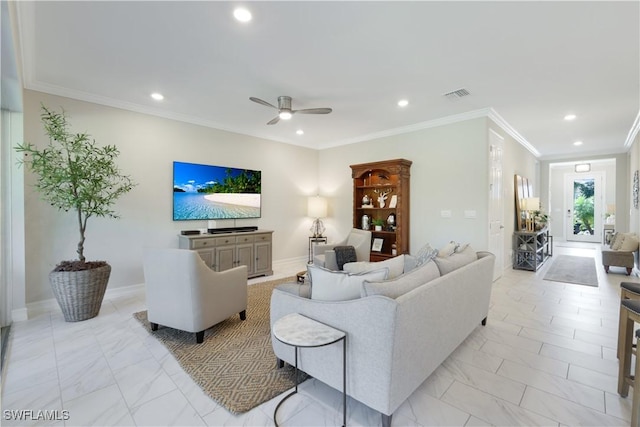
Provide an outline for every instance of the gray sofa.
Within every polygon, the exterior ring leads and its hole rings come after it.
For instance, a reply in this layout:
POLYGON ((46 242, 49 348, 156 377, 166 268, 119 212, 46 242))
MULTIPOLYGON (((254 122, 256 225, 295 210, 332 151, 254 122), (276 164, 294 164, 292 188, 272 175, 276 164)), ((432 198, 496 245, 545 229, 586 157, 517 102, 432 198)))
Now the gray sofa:
MULTIPOLYGON (((382 413, 382 425, 391 425, 392 414, 471 333, 480 323, 485 324, 489 308, 495 256, 487 252, 477 252, 477 259, 450 272, 452 265, 438 266, 444 274, 394 298, 381 295, 371 295, 345 301, 323 301, 306 298, 292 291, 294 285, 274 289, 271 300, 271 323, 290 313, 299 313, 336 328, 347 333, 347 395, 382 413)), ((315 378, 338 390, 342 391, 342 346, 332 346, 300 350, 298 367, 315 378)), ((274 353, 279 360, 294 365, 294 349, 272 339, 274 353)), ((405 278, 422 274, 418 268, 395 279, 393 283, 406 283, 405 278)))

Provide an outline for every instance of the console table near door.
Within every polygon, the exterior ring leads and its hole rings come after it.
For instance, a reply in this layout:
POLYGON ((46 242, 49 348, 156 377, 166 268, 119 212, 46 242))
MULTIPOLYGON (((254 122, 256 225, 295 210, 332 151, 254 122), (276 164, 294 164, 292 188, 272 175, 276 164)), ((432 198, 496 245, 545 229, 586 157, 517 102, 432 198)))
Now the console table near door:
POLYGON ((301 348, 306 348, 321 347, 342 341, 343 349, 343 358, 342 362, 343 376, 343 427, 346 426, 346 415, 347 411, 346 402, 346 333, 312 319, 296 313, 291 313, 277 320, 273 326, 273 334, 276 339, 283 343, 294 347, 295 355, 295 390, 290 393, 279 402, 275 409, 273 418, 276 427, 279 425, 276 418, 279 407, 290 397, 298 392, 298 354, 301 348))
POLYGON ((532 232, 514 232, 513 241, 513 268, 533 271, 537 271, 543 264, 553 253, 553 236, 550 236, 549 231, 546 227, 544 229, 532 232))

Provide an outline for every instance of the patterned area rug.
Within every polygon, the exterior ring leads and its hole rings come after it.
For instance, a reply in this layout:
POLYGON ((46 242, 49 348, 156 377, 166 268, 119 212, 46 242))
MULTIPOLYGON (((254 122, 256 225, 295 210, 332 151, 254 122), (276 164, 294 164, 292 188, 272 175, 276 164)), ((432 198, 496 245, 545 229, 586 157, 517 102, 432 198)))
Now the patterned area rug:
POLYGON ((594 257, 587 257, 564 255, 553 256, 554 260, 553 263, 545 275, 544 280, 578 284, 597 287, 598 283, 594 257))
POLYGON ((241 321, 239 315, 235 315, 219 324, 205 331, 204 343, 195 344, 195 334, 160 326, 156 332, 150 331, 146 311, 134 313, 134 317, 142 323, 173 355, 182 367, 202 389, 210 397, 233 413, 243 413, 269 400, 294 386, 295 370, 287 365, 285 369, 276 369, 276 359, 272 349, 269 323, 270 307, 270 299, 273 288, 278 284, 297 281, 294 277, 250 285, 248 289, 248 304, 246 321, 241 321))

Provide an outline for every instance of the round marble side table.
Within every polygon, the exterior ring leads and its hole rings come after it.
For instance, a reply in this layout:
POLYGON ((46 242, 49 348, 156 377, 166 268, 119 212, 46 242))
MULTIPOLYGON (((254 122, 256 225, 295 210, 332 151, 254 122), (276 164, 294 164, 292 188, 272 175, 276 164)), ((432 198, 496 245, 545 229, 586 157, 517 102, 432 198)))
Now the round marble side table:
POLYGON ((274 337, 284 344, 295 347, 295 390, 290 393, 279 402, 274 411, 274 422, 276 427, 279 427, 276 416, 279 408, 287 399, 298 392, 298 353, 300 348, 306 348, 321 347, 342 341, 343 347, 343 427, 346 425, 346 333, 312 319, 296 313, 292 313, 285 316, 276 321, 273 326, 273 333, 274 337))

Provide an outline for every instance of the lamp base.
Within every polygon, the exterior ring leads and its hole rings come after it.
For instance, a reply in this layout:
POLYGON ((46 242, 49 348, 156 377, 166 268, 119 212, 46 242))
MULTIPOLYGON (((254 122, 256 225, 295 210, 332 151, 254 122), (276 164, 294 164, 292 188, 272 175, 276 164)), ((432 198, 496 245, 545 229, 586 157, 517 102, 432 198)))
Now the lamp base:
POLYGON ((310 230, 313 234, 313 238, 323 237, 323 234, 325 230, 325 228, 322 222, 318 217, 317 219, 315 219, 310 230))

